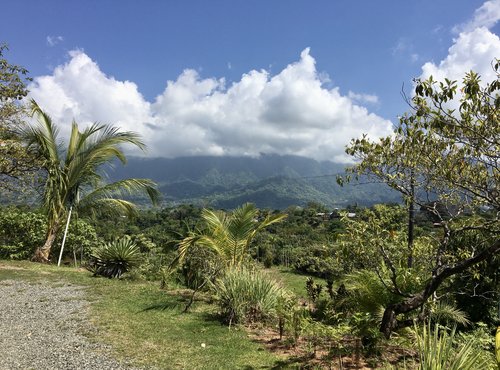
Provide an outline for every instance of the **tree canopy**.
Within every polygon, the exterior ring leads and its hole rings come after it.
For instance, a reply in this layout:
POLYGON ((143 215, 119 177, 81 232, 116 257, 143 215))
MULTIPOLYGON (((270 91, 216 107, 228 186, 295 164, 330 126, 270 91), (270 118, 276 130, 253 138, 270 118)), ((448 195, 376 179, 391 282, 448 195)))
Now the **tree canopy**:
POLYGON ((4 54, 8 49, 6 44, 0 44, 0 189, 18 190, 23 178, 28 174, 32 173, 38 168, 34 156, 27 149, 20 140, 18 132, 26 117, 26 113, 21 101, 28 93, 26 83, 31 80, 28 76, 28 71, 23 67, 11 63, 5 58, 4 54))
MULTIPOLYGON (((380 330, 387 336, 400 327, 409 325, 411 321, 404 319, 404 315, 422 306, 447 278, 489 258, 500 251, 499 157, 500 153, 500 63, 497 59, 493 65, 497 78, 483 84, 480 76, 472 71, 466 74, 460 86, 456 81, 434 81, 432 77, 426 80, 415 80, 415 94, 410 102, 411 111, 402 116, 393 134, 374 142, 365 137, 352 141, 346 152, 359 160, 358 164, 349 170, 351 174, 363 174, 384 182, 401 193, 410 204, 415 204, 434 218, 434 226, 440 231, 435 237, 435 249, 431 273, 420 288, 400 295, 400 301, 386 307, 380 330), (476 238, 471 239, 469 233, 475 233, 476 238)), ((388 268, 396 275, 401 272, 389 260, 385 259, 388 268)), ((396 286, 397 278, 392 278, 392 290, 400 293, 400 288, 396 286)))

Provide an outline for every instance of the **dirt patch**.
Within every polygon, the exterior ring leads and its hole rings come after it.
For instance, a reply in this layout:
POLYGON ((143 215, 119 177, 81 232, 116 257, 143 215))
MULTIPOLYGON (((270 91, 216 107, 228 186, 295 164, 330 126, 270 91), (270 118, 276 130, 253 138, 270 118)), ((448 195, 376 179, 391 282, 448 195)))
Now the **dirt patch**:
POLYGON ((259 327, 251 327, 247 329, 248 337, 254 341, 263 345, 268 350, 283 358, 282 363, 283 366, 297 366, 302 369, 357 369, 361 370, 376 369, 384 363, 389 363, 397 366, 402 361, 415 358, 416 353, 400 347, 391 345, 386 345, 380 348, 381 355, 368 357, 364 354, 364 349, 360 339, 352 336, 347 336, 338 341, 334 341, 324 342, 314 346, 308 341, 301 337, 295 345, 292 338, 285 336, 280 340, 278 331, 271 328, 259 327))

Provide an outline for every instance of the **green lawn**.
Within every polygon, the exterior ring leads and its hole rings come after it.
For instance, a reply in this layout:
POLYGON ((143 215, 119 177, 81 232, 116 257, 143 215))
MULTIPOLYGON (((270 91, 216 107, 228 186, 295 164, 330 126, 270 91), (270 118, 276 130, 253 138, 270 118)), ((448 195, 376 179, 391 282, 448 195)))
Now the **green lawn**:
MULTIPOLYGON (((271 276, 285 287, 294 293, 297 297, 302 298, 307 298, 306 285, 306 281, 309 276, 304 274, 299 274, 295 272, 289 268, 281 267, 272 267, 264 270, 271 276)), ((314 281, 319 284, 323 285, 323 290, 326 291, 326 282, 324 279, 313 277, 314 281)))
POLYGON ((0 280, 15 279, 52 284, 68 282, 88 287, 89 298, 91 302, 91 319, 99 328, 99 337, 94 339, 111 344, 118 356, 126 357, 137 365, 152 365, 164 369, 205 369, 236 368, 245 369, 272 368, 281 362, 279 358, 248 338, 244 329, 229 329, 216 320, 213 306, 199 301, 193 305, 191 312, 183 314, 184 301, 180 295, 161 291, 156 283, 93 278, 89 272, 66 267, 60 268, 25 262, 0 261, 0 280))

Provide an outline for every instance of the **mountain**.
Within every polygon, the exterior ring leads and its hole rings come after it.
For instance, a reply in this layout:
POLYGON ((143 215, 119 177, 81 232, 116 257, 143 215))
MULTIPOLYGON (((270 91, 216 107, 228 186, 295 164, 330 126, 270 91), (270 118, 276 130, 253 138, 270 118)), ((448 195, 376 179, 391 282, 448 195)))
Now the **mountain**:
POLYGON ((117 165, 109 174, 112 181, 129 177, 150 178, 157 182, 167 204, 190 203, 230 209, 247 202, 255 203, 259 208, 283 209, 292 205, 304 205, 310 202, 316 202, 331 207, 342 207, 350 204, 369 205, 384 202, 400 202, 400 196, 382 184, 350 184, 341 188, 336 182, 335 175, 344 172, 344 165, 326 161, 318 161, 303 157, 288 155, 283 156, 263 154, 259 157, 213 157, 207 156, 171 158, 147 158, 131 157, 125 166, 117 165))

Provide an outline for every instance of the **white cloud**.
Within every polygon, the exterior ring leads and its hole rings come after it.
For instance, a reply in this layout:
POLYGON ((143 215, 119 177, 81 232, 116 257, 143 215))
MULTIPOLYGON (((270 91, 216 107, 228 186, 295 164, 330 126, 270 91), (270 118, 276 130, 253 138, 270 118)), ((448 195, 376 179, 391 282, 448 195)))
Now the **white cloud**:
POLYGON ((500 19, 500 0, 491 0, 484 2, 482 6, 475 10, 474 14, 470 20, 463 24, 454 27, 454 31, 459 35, 454 39, 446 57, 438 63, 428 62, 423 65, 421 78, 427 78, 431 75, 437 80, 443 80, 445 77, 449 79, 461 81, 467 71, 473 70, 482 76, 482 81, 490 81, 496 76, 492 68, 491 64, 494 59, 500 57, 500 41, 499 37, 488 29, 494 26, 500 19))
POLYGON ((348 94, 349 99, 361 103, 378 104, 379 100, 377 95, 367 94, 360 94, 349 91, 348 94))
POLYGON ((361 94, 341 95, 338 88, 328 89, 324 87, 322 78, 315 68, 315 61, 307 49, 301 53, 300 60, 289 65, 275 76, 264 70, 253 70, 243 75, 239 81, 226 86, 224 79, 201 78, 195 70, 186 70, 174 81, 168 81, 165 90, 151 103, 145 100, 133 82, 117 80, 104 74, 96 63, 81 51, 71 51, 69 62, 56 68, 52 75, 37 77, 30 86, 31 95, 58 123, 66 125, 63 131, 67 132, 73 118, 80 123, 87 124, 94 121, 112 123, 125 129, 141 132, 149 147, 149 155, 170 157, 190 155, 258 155, 262 153, 296 154, 323 160, 348 161, 343 149, 350 139, 366 133, 373 138, 390 134, 392 130, 392 123, 372 113, 356 102, 377 102, 376 96, 361 94))
POLYGON ((425 63, 422 68, 422 78, 427 78, 431 75, 437 80, 442 80, 446 78, 460 81, 464 76, 466 72, 473 70, 481 75, 483 81, 491 81, 495 76, 491 63, 495 57, 500 57, 500 40, 498 36, 484 27, 480 27, 473 30, 474 31, 460 33, 458 37, 448 51, 448 55, 441 61, 437 64, 430 62, 425 63))
POLYGON ((65 40, 64 39, 63 36, 47 36, 46 39, 47 45, 51 47, 52 47, 61 42, 65 40))
MULTIPOLYGON (((492 67, 492 63, 494 59, 500 57, 500 38, 495 34, 490 31, 487 27, 492 27, 500 18, 500 0, 492 0, 486 2, 479 8, 475 11, 474 15, 470 21, 453 29, 461 31, 453 41, 452 45, 448 50, 448 55, 438 63, 430 62, 425 63, 422 67, 421 79, 428 79, 431 75, 435 81, 442 81, 446 78, 458 81, 459 87, 466 73, 472 70, 480 75, 483 84, 491 81, 497 77, 492 67)), ((448 104, 449 108, 458 108, 459 103, 457 99, 448 104)))
POLYGON ((482 6, 475 10, 474 15, 471 20, 463 24, 454 27, 453 31, 456 33, 465 32, 469 32, 481 27, 490 28, 494 26, 500 19, 500 0, 490 0, 485 2, 482 6))

